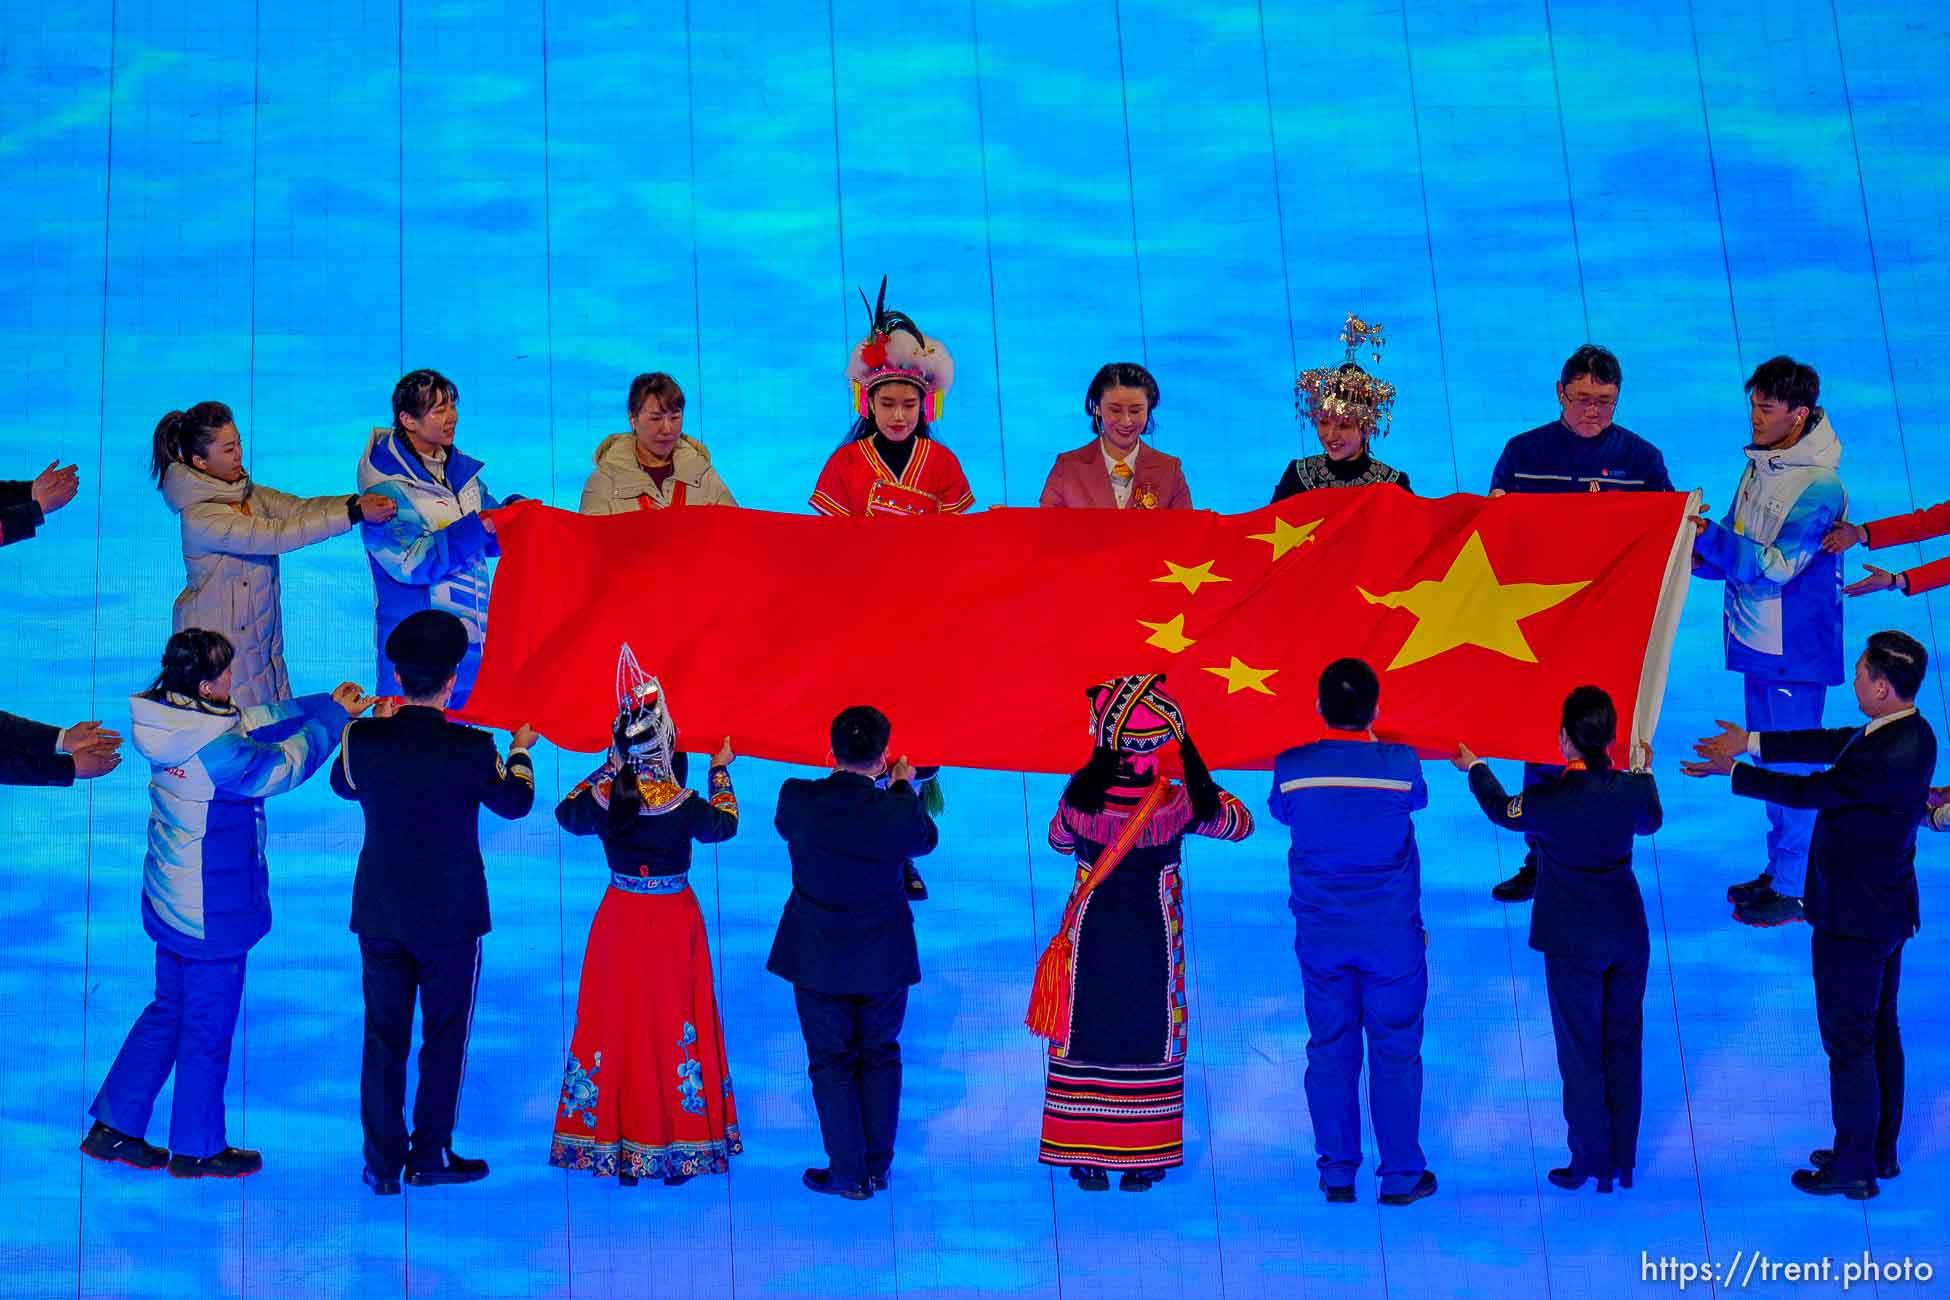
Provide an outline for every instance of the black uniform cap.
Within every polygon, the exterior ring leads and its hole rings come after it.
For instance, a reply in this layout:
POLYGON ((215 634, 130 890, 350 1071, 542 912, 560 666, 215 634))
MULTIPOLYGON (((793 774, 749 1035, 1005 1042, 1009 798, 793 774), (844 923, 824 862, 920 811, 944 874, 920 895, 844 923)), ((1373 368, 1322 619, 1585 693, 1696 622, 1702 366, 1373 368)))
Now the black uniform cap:
POLYGON ((395 627, 386 640, 385 653, 394 664, 430 674, 447 675, 455 670, 467 653, 469 641, 465 626, 459 618, 449 612, 428 609, 415 612, 404 619, 395 627))

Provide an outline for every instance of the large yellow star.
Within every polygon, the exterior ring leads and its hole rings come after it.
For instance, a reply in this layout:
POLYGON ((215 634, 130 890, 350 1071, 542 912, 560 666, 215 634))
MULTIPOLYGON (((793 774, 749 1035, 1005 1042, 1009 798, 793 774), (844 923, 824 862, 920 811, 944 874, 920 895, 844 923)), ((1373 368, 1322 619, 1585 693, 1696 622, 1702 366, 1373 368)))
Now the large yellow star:
POLYGON ((1268 542, 1273 548, 1272 561, 1277 561, 1293 549, 1316 540, 1312 535, 1325 520, 1319 519, 1297 526, 1289 524, 1283 518, 1275 517, 1275 529, 1269 533, 1249 535, 1250 539, 1268 542))
POLYGON ((1143 626, 1152 630, 1153 635, 1147 638, 1145 643, 1176 654, 1196 643, 1195 639, 1184 636, 1184 615, 1180 613, 1166 622, 1152 622, 1136 620, 1143 626))
POLYGON ((1233 580, 1210 572, 1215 561, 1207 561, 1197 566, 1185 567, 1166 560, 1165 564, 1169 574, 1151 580, 1158 583, 1177 583, 1186 587, 1194 595, 1202 584, 1228 582, 1233 580))
POLYGON ((1266 679, 1276 673, 1278 669, 1258 669, 1247 666, 1236 657, 1232 657, 1228 667, 1207 667, 1203 670, 1226 680, 1228 696, 1246 688, 1270 696, 1275 694, 1265 683, 1266 679))
POLYGON ((1554 607, 1589 585, 1589 581, 1559 584, 1503 583, 1494 572, 1479 533, 1472 533, 1441 580, 1423 580, 1407 590, 1377 596, 1357 587, 1365 601, 1391 608, 1404 608, 1416 615, 1418 622, 1388 668, 1392 670, 1419 663, 1461 646, 1475 645, 1523 662, 1538 662, 1520 627, 1521 620, 1554 607))

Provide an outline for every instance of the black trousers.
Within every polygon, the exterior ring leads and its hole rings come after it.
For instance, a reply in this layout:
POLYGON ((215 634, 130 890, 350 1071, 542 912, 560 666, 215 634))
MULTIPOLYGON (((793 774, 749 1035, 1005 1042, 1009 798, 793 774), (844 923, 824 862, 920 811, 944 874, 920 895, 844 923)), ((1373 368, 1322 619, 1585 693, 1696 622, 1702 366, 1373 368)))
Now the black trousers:
POLYGON ((1878 1164, 1895 1160, 1904 1103, 1905 1062, 1896 1010, 1904 939, 1855 939, 1815 929, 1811 942, 1816 1005, 1822 1042, 1829 1059, 1832 1116, 1835 1130, 1831 1176, 1841 1181, 1873 1180, 1878 1164))
POLYGON ((440 1166, 444 1149, 450 1148, 463 1079, 481 958, 480 939, 450 944, 408 943, 360 936, 365 1009, 361 1096, 365 1165, 380 1176, 397 1177, 403 1167, 440 1166), (411 1143, 404 1122, 405 1080, 416 996, 423 1026, 411 1143))
POLYGON ((1600 1178, 1634 1166, 1642 1111, 1643 1002, 1649 958, 1643 953, 1622 957, 1545 954, 1546 981, 1562 1086, 1572 1170, 1600 1178))
POLYGON ((833 1181, 850 1185, 887 1173, 893 1158, 902 1076, 898 1036, 904 1020, 909 989, 869 995, 832 995, 795 986, 795 1003, 808 1054, 808 1071, 833 1181))

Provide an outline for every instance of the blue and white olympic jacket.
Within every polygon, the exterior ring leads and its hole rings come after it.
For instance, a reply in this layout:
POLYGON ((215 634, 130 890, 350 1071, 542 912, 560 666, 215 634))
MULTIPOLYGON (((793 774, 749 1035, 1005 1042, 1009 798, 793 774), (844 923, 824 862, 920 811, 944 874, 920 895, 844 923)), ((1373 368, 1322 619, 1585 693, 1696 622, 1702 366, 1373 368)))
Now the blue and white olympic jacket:
POLYGON ((1695 574, 1724 582, 1725 659, 1728 670, 1774 680, 1835 685, 1845 681, 1841 557, 1824 551, 1821 542, 1832 523, 1846 515, 1847 497, 1838 473, 1842 447, 1823 410, 1816 409, 1802 438, 1781 452, 1748 446, 1748 463, 1733 502, 1723 518, 1700 531, 1694 544, 1695 574))
POLYGON ((469 650, 459 669, 452 707, 463 705, 479 669, 488 613, 491 559, 500 553, 478 512, 500 506, 481 481, 482 464, 454 447, 447 452, 442 483, 392 428, 375 429, 357 475, 359 490, 388 496, 398 504, 397 514, 385 524, 365 523, 361 530, 375 585, 375 646, 379 695, 397 693, 400 682, 383 646, 394 627, 411 613, 434 607, 458 616, 468 629, 469 650))
POLYGON ((350 718, 329 695, 315 695, 264 706, 218 706, 170 693, 161 700, 131 697, 132 744, 151 763, 150 804, 143 886, 143 927, 157 943, 191 959, 215 959, 245 954, 271 926, 263 798, 296 788, 328 760, 350 718))
POLYGON ((1269 807, 1273 817, 1290 828, 1290 906, 1303 933, 1316 926, 1371 931, 1420 925, 1420 859, 1410 814, 1428 806, 1428 792, 1417 753, 1406 745, 1336 735, 1286 751, 1276 758, 1269 807))

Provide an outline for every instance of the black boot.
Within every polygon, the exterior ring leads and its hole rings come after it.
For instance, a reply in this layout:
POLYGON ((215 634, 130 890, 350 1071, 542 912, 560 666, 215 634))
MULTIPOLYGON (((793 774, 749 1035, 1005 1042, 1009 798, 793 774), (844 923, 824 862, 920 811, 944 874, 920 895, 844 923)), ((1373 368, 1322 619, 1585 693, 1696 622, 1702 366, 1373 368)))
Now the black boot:
POLYGON ((79 1149, 93 1159, 123 1164, 146 1171, 161 1169, 171 1162, 169 1150, 148 1143, 142 1137, 125 1134, 97 1121, 79 1145, 79 1149))
POLYGON ((639 1181, 638 1176, 630 1173, 618 1173, 618 1185, 621 1187, 633 1187, 638 1185, 639 1181))
MULTIPOLYGON (((1579 1171, 1573 1167, 1548 1170, 1547 1178, 1552 1184, 1565 1190, 1575 1191, 1581 1188, 1586 1181, 1594 1176, 1579 1171)), ((1595 1175, 1597 1183, 1597 1193, 1610 1194, 1613 1189, 1613 1179, 1611 1173, 1595 1175)))
POLYGON ((262 1155, 254 1150, 227 1147, 213 1155, 199 1158, 176 1154, 169 1160, 168 1171, 172 1177, 188 1179, 211 1177, 226 1178, 246 1177, 260 1171, 262 1167, 262 1155))
POLYGON ((1070 1175, 1076 1182, 1080 1190, 1088 1192, 1100 1192, 1109 1190, 1109 1181, 1107 1171, 1101 1168, 1089 1166, 1071 1166, 1070 1175))

